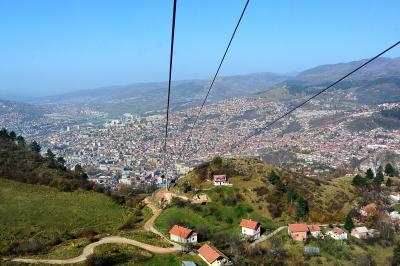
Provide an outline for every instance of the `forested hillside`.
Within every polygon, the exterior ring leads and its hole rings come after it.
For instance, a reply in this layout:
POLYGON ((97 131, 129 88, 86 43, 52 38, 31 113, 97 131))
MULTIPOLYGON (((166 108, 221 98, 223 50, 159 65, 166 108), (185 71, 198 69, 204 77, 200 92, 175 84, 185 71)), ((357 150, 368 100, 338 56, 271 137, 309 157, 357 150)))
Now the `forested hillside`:
POLYGON ((0 130, 0 177, 22 182, 33 184, 40 184, 55 187, 60 190, 65 191, 71 191, 80 188, 88 190, 93 188, 92 184, 86 180, 87 176, 83 171, 81 167, 77 166, 73 172, 68 170, 64 165, 65 161, 62 157, 56 157, 52 151, 48 150, 45 158, 40 154, 41 148, 39 144, 34 141, 28 145, 22 136, 17 136, 13 131, 9 132, 5 129, 0 130))

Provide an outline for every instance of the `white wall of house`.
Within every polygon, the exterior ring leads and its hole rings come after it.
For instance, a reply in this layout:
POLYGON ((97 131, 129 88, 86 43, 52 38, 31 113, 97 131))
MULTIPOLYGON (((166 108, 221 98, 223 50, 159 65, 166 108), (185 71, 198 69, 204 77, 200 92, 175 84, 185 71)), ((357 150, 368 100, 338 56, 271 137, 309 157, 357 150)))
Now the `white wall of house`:
POLYGON ((227 183, 224 181, 214 181, 214 185, 217 186, 225 185, 227 183))
POLYGON ((187 239, 180 236, 176 235, 170 233, 170 240, 177 242, 184 243, 197 243, 197 234, 193 235, 192 235, 188 238, 187 239))
POLYGON ((323 233, 322 235, 321 231, 311 231, 311 233, 312 237, 316 238, 320 238, 323 237, 323 233))
POLYGON ((400 199, 400 196, 390 195, 390 198, 393 202, 398 203, 400 199))
POLYGON ((333 232, 328 232, 327 235, 328 235, 334 239, 337 240, 346 240, 347 238, 347 233, 340 234, 336 234, 333 232))
POLYGON ((260 237, 260 227, 257 228, 257 230, 254 230, 250 228, 242 227, 242 234, 246 236, 250 236, 253 237, 253 240, 259 239, 260 237))

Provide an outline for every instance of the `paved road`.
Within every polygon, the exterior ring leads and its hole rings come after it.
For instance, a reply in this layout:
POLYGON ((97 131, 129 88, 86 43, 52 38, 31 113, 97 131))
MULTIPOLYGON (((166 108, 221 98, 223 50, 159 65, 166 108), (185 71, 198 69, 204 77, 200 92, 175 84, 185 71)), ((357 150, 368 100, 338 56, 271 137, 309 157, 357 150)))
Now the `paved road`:
POLYGON ((11 261, 17 262, 37 264, 71 264, 81 262, 86 260, 88 256, 93 255, 95 247, 103 244, 112 243, 123 244, 127 244, 139 247, 149 251, 153 253, 161 254, 165 254, 178 252, 183 250, 182 246, 176 243, 172 242, 168 239, 160 232, 154 227, 154 223, 158 216, 161 214, 162 210, 153 205, 149 200, 145 199, 147 206, 153 211, 153 215, 144 225, 144 229, 148 231, 152 232, 160 236, 167 241, 173 245, 173 247, 165 248, 151 245, 140 242, 135 240, 117 236, 112 236, 103 238, 96 242, 92 243, 88 245, 83 249, 82 254, 76 257, 68 259, 32 259, 20 258, 12 259, 11 261))

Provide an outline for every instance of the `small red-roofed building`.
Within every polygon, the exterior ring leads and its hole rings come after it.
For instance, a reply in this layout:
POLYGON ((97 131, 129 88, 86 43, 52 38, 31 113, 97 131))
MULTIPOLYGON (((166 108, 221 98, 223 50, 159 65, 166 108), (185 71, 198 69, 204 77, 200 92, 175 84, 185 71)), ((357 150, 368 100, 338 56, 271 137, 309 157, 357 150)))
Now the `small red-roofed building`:
POLYGON ((288 234, 293 240, 300 241, 305 241, 309 236, 309 228, 307 224, 289 224, 288 229, 288 234))
POLYGON ((339 228, 335 228, 331 230, 326 233, 326 235, 327 235, 331 237, 336 240, 346 240, 347 238, 347 233, 343 230, 339 228))
POLYGON ((361 208, 360 213, 363 216, 372 216, 376 214, 377 212, 377 205, 375 203, 371 203, 361 208))
POLYGON ((240 225, 242 229, 242 233, 245 237, 249 237, 252 240, 256 240, 260 238, 261 227, 259 222, 247 219, 242 219, 240 223, 240 225))
POLYGON ((230 183, 228 183, 226 175, 214 175, 213 178, 213 182, 215 186, 217 186, 226 185, 230 183))
POLYGON ((220 251, 215 247, 210 244, 205 244, 200 248, 198 249, 198 253, 199 257, 205 261, 209 266, 225 266, 232 265, 232 264, 227 256, 220 251))
POLYGON ((324 238, 324 235, 322 234, 320 226, 316 225, 298 224, 289 224, 288 229, 288 234, 293 240, 300 241, 304 241, 308 238, 312 237, 317 238, 324 238))
POLYGON ((192 230, 178 225, 174 225, 169 231, 171 240, 174 241, 182 243, 197 243, 197 233, 192 230))
POLYGON ((322 238, 324 237, 321 231, 321 230, 320 226, 316 225, 308 225, 309 231, 310 232, 312 237, 317 238, 322 238))

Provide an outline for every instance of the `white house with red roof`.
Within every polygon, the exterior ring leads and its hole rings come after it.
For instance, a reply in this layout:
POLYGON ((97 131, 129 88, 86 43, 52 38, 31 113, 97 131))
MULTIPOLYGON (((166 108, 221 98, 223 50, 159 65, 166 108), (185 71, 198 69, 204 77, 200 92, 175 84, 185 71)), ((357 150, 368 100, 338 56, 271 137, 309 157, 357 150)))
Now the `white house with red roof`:
POLYGON ((228 185, 229 185, 226 175, 214 175, 213 178, 213 182, 215 186, 228 185))
POLYGON ((169 231, 171 240, 174 241, 182 243, 197 243, 197 233, 192 230, 178 225, 174 225, 169 231))
POLYGON ((252 240, 256 240, 260 238, 261 227, 259 222, 247 219, 242 219, 240 223, 240 225, 242 229, 242 233, 245 237, 249 237, 252 240))
POLYGON ((200 248, 198 249, 198 253, 199 257, 205 261, 209 266, 227 266, 232 265, 228 257, 211 244, 205 244, 200 248))
POLYGON ((324 238, 323 234, 322 234, 320 226, 316 225, 308 225, 308 227, 312 237, 317 238, 324 238))
POLYGON ((347 233, 343 230, 339 228, 335 228, 331 230, 326 233, 326 235, 327 235, 331 237, 336 240, 346 240, 347 238, 347 233))

